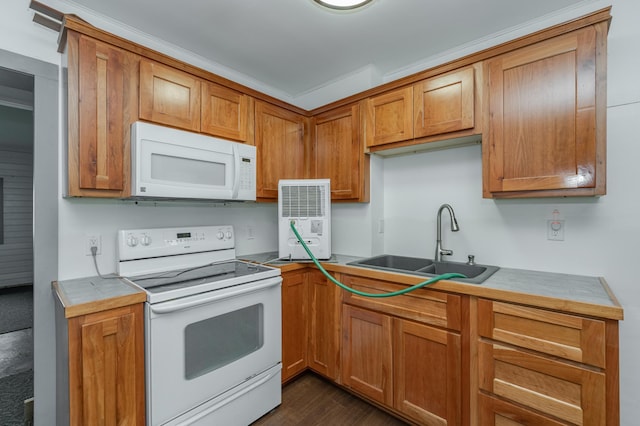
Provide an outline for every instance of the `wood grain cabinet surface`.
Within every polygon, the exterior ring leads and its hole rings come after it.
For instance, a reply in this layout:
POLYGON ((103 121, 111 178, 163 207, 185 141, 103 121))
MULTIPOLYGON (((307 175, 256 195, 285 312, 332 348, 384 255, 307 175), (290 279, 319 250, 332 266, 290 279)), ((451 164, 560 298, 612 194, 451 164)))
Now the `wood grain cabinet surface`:
POLYGON ((130 193, 130 125, 137 117, 137 57, 131 53, 69 30, 65 54, 68 71, 68 180, 67 196, 113 197, 127 197, 130 193))
POLYGON ((413 86, 414 94, 414 137, 417 138, 459 131, 473 128, 475 124, 475 79, 473 66, 427 79, 413 86))
POLYGON ((329 379, 339 382, 340 320, 340 294, 334 284, 328 281, 320 271, 313 269, 304 269, 283 273, 282 298, 282 361, 283 365, 282 376, 282 381, 286 382, 304 371, 308 368, 329 379))
MULTIPOLYGON (((462 305, 461 296, 429 290, 418 290, 407 295, 373 299, 345 292, 343 298, 342 328, 343 332, 342 352, 342 377, 344 385, 420 424, 431 425, 457 425, 462 423, 463 378, 462 373, 463 354, 461 332, 462 305)), ((357 290, 374 293, 395 291, 402 287, 389 282, 345 275, 342 282, 357 290)))
POLYGON ((505 418, 517 419, 513 424, 533 424, 531 419, 543 418, 539 424, 616 425, 619 421, 617 322, 602 320, 507 303, 480 299, 478 303, 478 379, 480 392, 479 409, 482 424, 501 424, 498 419, 505 418), (496 397, 504 401, 499 403, 496 397))
POLYGON ((481 98, 477 93, 483 85, 476 83, 482 73, 479 66, 474 65, 425 79, 412 85, 393 90, 367 99, 363 102, 364 108, 363 118, 364 122, 366 145, 374 151, 385 149, 469 136, 480 132, 480 126, 476 126, 476 114, 480 112, 481 98))
POLYGON ((70 421, 71 426, 94 425, 145 425, 144 337, 143 304, 137 304, 71 318, 68 321, 69 387, 70 421))
POLYGON ((255 143, 257 151, 257 173, 256 192, 258 198, 276 200, 278 196, 278 183, 280 179, 303 179, 309 176, 308 168, 310 152, 307 139, 307 118, 301 115, 277 106, 256 100, 255 107, 255 143))
POLYGON ((516 197, 558 195, 603 195, 605 191, 606 96, 605 91, 607 22, 598 24, 518 49, 490 59, 485 62, 489 98, 488 131, 483 141, 484 197, 516 197))
POLYGON ((307 350, 308 334, 307 319, 309 306, 308 299, 308 289, 306 283, 304 271, 298 271, 284 274, 283 273, 282 292, 282 382, 286 381, 305 370, 307 366, 307 350))
POLYGON ((364 105, 365 112, 364 117, 365 122, 366 146, 369 147, 408 140, 413 138, 413 91, 411 87, 404 87, 365 100, 364 105))
POLYGON ((312 121, 314 158, 312 176, 319 179, 331 179, 331 201, 369 201, 369 156, 364 153, 364 148, 360 130, 360 104, 349 105, 313 117, 312 121))
POLYGON ((323 273, 315 269, 308 269, 306 274, 309 296, 308 325, 308 362, 309 368, 327 378, 339 382, 340 354, 340 292, 337 286, 326 278, 323 273))
POLYGON ((253 144, 253 98, 239 92, 211 82, 203 81, 201 85, 201 132, 231 140, 253 144))
POLYGON ((143 59, 140 64, 140 118, 152 122, 192 131, 199 132, 201 120, 201 80, 190 74, 159 63, 143 59))

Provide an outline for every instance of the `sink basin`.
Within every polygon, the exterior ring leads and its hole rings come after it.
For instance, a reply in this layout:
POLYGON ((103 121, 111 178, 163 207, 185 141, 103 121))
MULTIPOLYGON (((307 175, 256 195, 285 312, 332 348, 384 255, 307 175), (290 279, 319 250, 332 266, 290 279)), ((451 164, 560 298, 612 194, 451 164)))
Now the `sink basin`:
POLYGON ((375 269, 383 269, 387 270, 389 269, 401 271, 416 271, 432 265, 433 261, 429 259, 411 257, 392 255, 382 255, 349 263, 361 266, 363 266, 375 269))
POLYGON ((449 280, 465 282, 468 283, 479 284, 483 282, 499 269, 499 267, 488 265, 470 265, 465 263, 444 261, 435 262, 431 259, 392 255, 381 255, 347 263, 350 265, 393 272, 405 273, 429 277, 447 273, 459 273, 464 274, 467 278, 453 278, 449 280))

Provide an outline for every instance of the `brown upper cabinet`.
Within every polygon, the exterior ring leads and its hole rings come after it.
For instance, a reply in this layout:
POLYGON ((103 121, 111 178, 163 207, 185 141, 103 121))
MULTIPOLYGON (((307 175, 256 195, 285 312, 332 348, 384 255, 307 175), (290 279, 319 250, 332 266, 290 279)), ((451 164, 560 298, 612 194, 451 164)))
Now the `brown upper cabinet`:
POLYGON ((367 99, 364 104, 365 112, 364 116, 365 124, 366 143, 367 147, 377 146, 385 144, 407 140, 413 138, 413 92, 411 87, 405 87, 367 99))
POLYGON ((480 96, 476 96, 476 88, 482 85, 476 85, 476 79, 481 75, 481 71, 476 72, 476 66, 470 66, 423 80, 411 85, 369 98, 364 103, 364 116, 367 147, 392 147, 417 144, 478 133, 480 129, 475 128, 476 109, 480 107, 480 96))
POLYGON ((253 144, 252 132, 253 126, 253 98, 239 92, 211 82, 204 81, 201 85, 202 89, 201 118, 201 132, 237 141, 253 144))
POLYGON ((414 94, 414 137, 418 138, 474 128, 474 112, 475 108, 474 95, 474 67, 469 67, 464 69, 425 80, 413 86, 414 94))
POLYGON ((200 132, 241 142, 254 142, 250 139, 253 111, 249 108, 253 101, 249 96, 215 83, 200 79, 188 73, 148 60, 142 60, 140 66, 140 119, 192 131, 200 132))
POLYGON ((189 74, 161 64, 146 60, 142 60, 140 64, 140 118, 156 123, 198 132, 200 131, 201 80, 189 74))
POLYGON ((360 129, 360 107, 358 103, 348 106, 339 108, 313 117, 312 126, 314 136, 313 145, 316 160, 312 162, 315 170, 312 174, 315 178, 327 178, 331 180, 331 197, 333 201, 368 201, 369 191, 369 156, 365 154, 360 129))
POLYGON ((130 197, 130 124, 138 119, 257 145, 257 197, 264 201, 276 200, 278 179, 331 178, 333 201, 369 201, 368 152, 392 154, 476 142, 482 137, 483 191, 484 198, 572 196, 594 196, 606 194, 606 37, 611 16, 609 7, 583 17, 560 24, 395 81, 308 112, 198 68, 104 32, 71 15, 67 15, 61 40, 68 62, 68 196, 130 197))
POLYGON ((258 100, 255 104, 255 142, 257 153, 257 166, 256 189, 257 198, 275 200, 278 196, 278 183, 280 179, 303 179, 309 176, 308 168, 310 151, 308 146, 307 125, 307 118, 294 112, 258 100))
POLYGON ((484 197, 523 197, 605 195, 605 151, 606 99, 605 90, 607 21, 521 48, 487 60, 485 64, 489 97, 488 130, 484 135, 483 148, 484 197))
POLYGON ((130 124, 137 118, 137 67, 138 57, 126 51, 69 30, 65 55, 68 72, 68 180, 67 196, 112 197, 122 198, 130 195, 130 124))

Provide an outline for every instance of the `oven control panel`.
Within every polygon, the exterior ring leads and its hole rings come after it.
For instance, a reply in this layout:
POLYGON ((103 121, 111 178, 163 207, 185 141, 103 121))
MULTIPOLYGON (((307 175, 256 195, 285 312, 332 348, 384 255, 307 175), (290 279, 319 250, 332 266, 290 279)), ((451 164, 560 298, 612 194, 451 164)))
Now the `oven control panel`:
POLYGON ((128 229, 118 231, 118 256, 119 260, 143 259, 174 255, 233 249, 235 248, 235 239, 233 227, 229 225, 218 225, 214 226, 206 226, 171 228, 128 229))

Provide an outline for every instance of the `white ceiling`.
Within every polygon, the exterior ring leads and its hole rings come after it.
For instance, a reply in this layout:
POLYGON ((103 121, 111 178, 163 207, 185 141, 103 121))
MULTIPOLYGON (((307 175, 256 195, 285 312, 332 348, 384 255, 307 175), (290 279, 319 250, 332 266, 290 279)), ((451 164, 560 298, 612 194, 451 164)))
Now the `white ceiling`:
POLYGON ((482 39, 487 40, 539 20, 594 4, 598 0, 374 0, 358 12, 334 12, 321 7, 311 0, 159 0, 73 0, 60 3, 90 10, 201 56, 285 94, 294 99, 366 68, 381 80, 435 56, 482 39))

